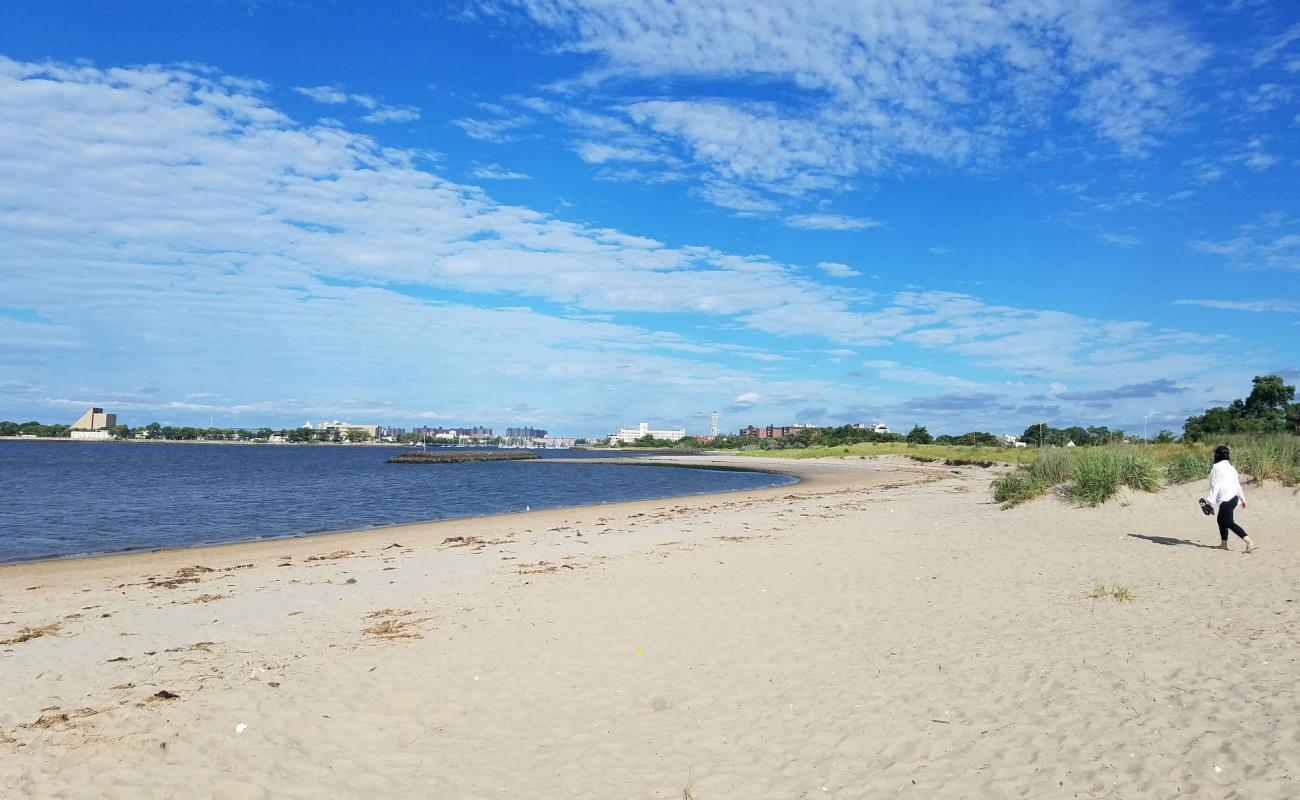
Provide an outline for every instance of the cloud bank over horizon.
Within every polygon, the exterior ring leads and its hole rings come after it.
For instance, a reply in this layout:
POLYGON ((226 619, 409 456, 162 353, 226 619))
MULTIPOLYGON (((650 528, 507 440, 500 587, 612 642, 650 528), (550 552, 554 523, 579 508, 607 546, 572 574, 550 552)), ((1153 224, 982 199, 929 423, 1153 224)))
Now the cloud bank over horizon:
MULTIPOLYGON (((1296 295, 1224 295, 1178 286, 1137 313, 1120 313, 1075 289, 1034 294, 990 283, 972 234, 963 248, 901 207, 854 205, 855 183, 943 169, 980 179, 1018 157, 1150 164, 1196 110, 1187 84, 1218 56, 1190 25, 1114 2, 1053 9, 1050 4, 773 4, 750 14, 625 1, 601 6, 542 0, 483 9, 483 18, 552 32, 570 75, 525 92, 434 113, 399 91, 358 90, 335 74, 308 83, 193 64, 133 66, 0 58, 0 236, 8 251, 0 310, 0 415, 59 419, 90 403, 109 405, 127 420, 277 426, 345 416, 388 424, 531 424, 588 436, 645 419, 704 431, 710 410, 724 411, 724 424, 884 422, 953 433, 976 427, 1011 433, 1042 419, 1125 427, 1157 406, 1167 428, 1217 398, 1243 395, 1251 375, 1295 366, 1298 348, 1198 316, 1283 317, 1300 309, 1296 295), (642 185, 715 209, 753 236, 696 236, 651 215, 600 214, 598 197, 613 205, 642 185), (545 203, 557 156, 524 160, 540 120, 591 181, 545 203), (717 94, 726 83, 744 85, 753 97, 717 94), (389 127, 437 124, 419 138, 389 127), (349 108, 350 122, 311 114, 349 108), (888 249, 902 234, 915 239, 909 251, 888 249)), ((1176 251, 1243 274, 1266 270, 1294 288, 1296 208, 1286 207, 1186 233, 1176 251)), ((1152 214, 1174 199, 1052 180, 1039 190, 1057 209, 1034 224, 1086 232, 1099 249, 1138 254, 1156 236, 1101 224, 1123 208, 1152 214)), ((1228 171, 1296 170, 1277 155, 1273 164, 1215 162, 1228 171)), ((1286 71, 1287 45, 1260 69, 1286 71)), ((1181 158, 1179 170, 1207 170, 1210 163, 1181 158)))

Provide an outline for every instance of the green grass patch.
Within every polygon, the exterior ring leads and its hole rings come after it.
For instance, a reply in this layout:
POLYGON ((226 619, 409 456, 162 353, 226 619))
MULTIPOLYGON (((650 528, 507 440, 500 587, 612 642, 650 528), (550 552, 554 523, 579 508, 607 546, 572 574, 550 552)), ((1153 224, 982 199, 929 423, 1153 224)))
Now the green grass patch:
POLYGON ((1225 438, 1232 452, 1232 461, 1238 470, 1258 480, 1273 479, 1291 487, 1300 483, 1300 437, 1285 435, 1266 436, 1234 436, 1225 438))
POLYGON ((1046 493, 1055 486, 1066 486, 1065 495, 1077 504, 1093 506, 1104 503, 1126 486, 1138 491, 1151 492, 1159 491, 1163 484, 1163 472, 1161 466, 1146 448, 1138 446, 1112 446, 1106 447, 1060 448, 1038 450, 1034 462, 996 479, 991 486, 994 499, 1006 508, 1031 500, 1046 493))
POLYGON ((1052 485, 1043 481, 1035 476, 1030 469, 1022 468, 1001 475, 992 482, 993 499, 1002 505, 1004 509, 1012 507, 1036 498, 1047 492, 1052 485))
POLYGON ((1117 584, 1110 586, 1103 584, 1097 584, 1090 595, 1091 599, 1097 600, 1110 599, 1118 603, 1132 602, 1136 597, 1130 586, 1121 584, 1117 584))
POLYGON ((1208 473, 1208 461, 1202 456, 1189 450, 1177 453, 1165 463, 1165 475, 1168 485, 1179 485, 1205 478, 1208 473))
POLYGON ((1154 459, 1140 448, 1126 448, 1117 452, 1115 457, 1118 459, 1122 484, 1132 489, 1150 493, 1159 491, 1162 487, 1162 471, 1154 459))
POLYGON ((1099 505, 1114 496, 1122 485, 1122 473, 1120 459, 1103 448, 1088 448, 1074 457, 1074 476, 1066 491, 1067 496, 1077 504, 1092 506, 1099 505))
POLYGON ((798 448, 778 450, 739 450, 739 454, 748 456, 804 459, 834 457, 906 456, 921 461, 943 462, 953 464, 989 464, 996 463, 1021 465, 1033 462, 1035 453, 1032 449, 977 446, 939 445, 916 445, 903 442, 883 442, 879 443, 860 443, 844 446, 798 448))
POLYGON ((1049 448, 1036 451, 1036 456, 1030 466, 1030 471, 1036 480, 1045 484, 1049 487, 1066 483, 1074 479, 1074 464, 1075 458, 1073 449, 1065 449, 1049 448))

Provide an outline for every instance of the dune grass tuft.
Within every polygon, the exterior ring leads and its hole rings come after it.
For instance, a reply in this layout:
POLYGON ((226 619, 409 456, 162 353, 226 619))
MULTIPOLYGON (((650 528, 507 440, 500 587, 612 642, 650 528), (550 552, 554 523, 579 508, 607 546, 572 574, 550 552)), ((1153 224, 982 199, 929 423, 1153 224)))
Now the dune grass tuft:
POLYGON ((1159 491, 1162 486, 1162 471, 1156 460, 1143 449, 1129 446, 1115 446, 1041 450, 1032 464, 1001 476, 991 486, 995 501, 1008 508, 1043 495, 1055 486, 1066 486, 1065 495, 1077 504, 1095 506, 1109 500, 1124 486, 1146 492, 1159 491))
POLYGON ((992 482, 993 499, 1005 509, 1018 505, 1041 496, 1051 488, 1051 484, 1045 482, 1034 475, 1031 469, 1021 468, 1001 475, 992 482))
POLYGON ((1205 478, 1208 472, 1207 460, 1190 450, 1175 454, 1165 465, 1166 482, 1170 485, 1179 485, 1205 478))
POLYGON ((1116 584, 1109 587, 1104 584, 1097 584, 1090 596, 1093 600, 1106 599, 1111 599, 1118 603, 1131 602, 1137 597, 1129 586, 1122 584, 1116 584))
POLYGON ((1093 506, 1101 504, 1116 494, 1122 484, 1122 472, 1120 460, 1115 454, 1102 448, 1090 448, 1074 457, 1074 476, 1066 491, 1067 496, 1077 504, 1093 506))

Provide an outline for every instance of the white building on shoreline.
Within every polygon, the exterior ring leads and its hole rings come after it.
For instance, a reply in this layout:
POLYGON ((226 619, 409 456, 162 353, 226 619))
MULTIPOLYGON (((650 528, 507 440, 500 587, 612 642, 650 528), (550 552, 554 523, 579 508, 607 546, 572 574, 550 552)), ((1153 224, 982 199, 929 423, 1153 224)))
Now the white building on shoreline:
POLYGON ((610 434, 608 438, 609 444, 625 443, 630 444, 648 435, 657 440, 677 441, 685 438, 686 432, 684 428, 664 430, 658 430, 650 429, 647 422, 640 422, 636 428, 629 428, 621 427, 617 433, 610 434))

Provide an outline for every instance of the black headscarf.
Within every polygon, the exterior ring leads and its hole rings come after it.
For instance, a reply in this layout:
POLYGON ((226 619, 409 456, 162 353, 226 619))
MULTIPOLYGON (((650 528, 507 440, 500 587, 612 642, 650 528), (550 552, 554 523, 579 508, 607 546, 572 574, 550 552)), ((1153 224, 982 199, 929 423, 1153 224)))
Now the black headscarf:
POLYGON ((1214 452, 1214 463, 1217 463, 1221 461, 1226 461, 1230 459, 1230 451, 1227 445, 1219 445, 1214 452))

